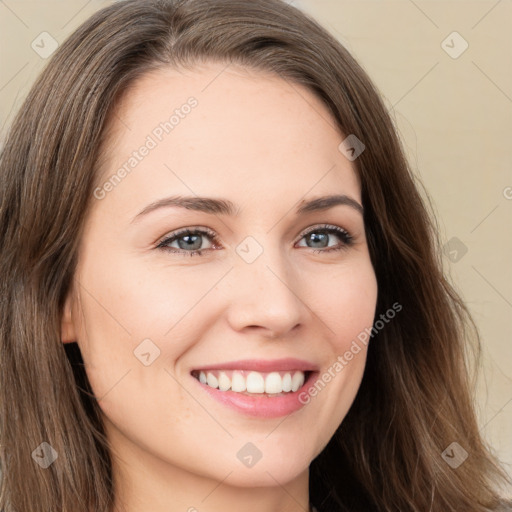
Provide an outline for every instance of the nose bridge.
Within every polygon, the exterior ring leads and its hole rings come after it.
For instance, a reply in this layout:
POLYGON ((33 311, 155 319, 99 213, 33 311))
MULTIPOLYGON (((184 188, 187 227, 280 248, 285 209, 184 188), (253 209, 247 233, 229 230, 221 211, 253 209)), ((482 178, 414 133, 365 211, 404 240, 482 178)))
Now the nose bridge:
POLYGON ((298 281, 286 259, 286 254, 277 244, 271 242, 272 236, 268 235, 264 237, 247 237, 236 247, 235 268, 233 274, 234 283, 230 306, 230 321, 235 329, 241 329, 246 326, 258 326, 273 332, 273 336, 282 335, 300 323, 305 307, 296 290, 298 281))

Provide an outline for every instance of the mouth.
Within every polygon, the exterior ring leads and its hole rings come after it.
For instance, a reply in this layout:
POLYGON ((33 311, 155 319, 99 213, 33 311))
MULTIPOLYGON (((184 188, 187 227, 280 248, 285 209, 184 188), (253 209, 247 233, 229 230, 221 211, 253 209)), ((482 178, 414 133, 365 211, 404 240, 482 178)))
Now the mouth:
POLYGON ((289 370, 262 372, 253 370, 223 369, 198 369, 191 371, 191 375, 203 385, 221 392, 231 392, 243 395, 257 397, 276 397, 285 396, 289 394, 295 393, 309 383, 313 375, 318 372, 310 370, 289 370))
POLYGON ((320 367, 308 361, 294 358, 284 358, 271 360, 248 359, 221 363, 192 369, 190 373, 191 377, 203 391, 213 400, 243 416, 251 416, 265 420, 281 417, 295 413, 299 414, 311 400, 310 395, 312 389, 320 375, 320 367))

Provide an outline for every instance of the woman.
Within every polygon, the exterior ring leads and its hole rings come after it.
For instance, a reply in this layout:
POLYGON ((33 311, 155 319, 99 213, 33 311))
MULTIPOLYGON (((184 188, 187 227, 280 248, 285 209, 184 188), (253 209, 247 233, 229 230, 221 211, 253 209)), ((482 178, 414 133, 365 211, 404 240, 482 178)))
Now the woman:
POLYGON ((11 129, 0 159, 2 253, 1 318, 2 510, 58 511, 306 511, 504 511, 499 489, 508 478, 480 436, 472 401, 466 345, 472 338, 478 356, 478 334, 465 306, 441 272, 439 243, 431 216, 421 199, 389 117, 369 78, 344 48, 319 25, 297 9, 279 0, 151 1, 127 0, 98 11, 64 42, 32 88, 11 129))

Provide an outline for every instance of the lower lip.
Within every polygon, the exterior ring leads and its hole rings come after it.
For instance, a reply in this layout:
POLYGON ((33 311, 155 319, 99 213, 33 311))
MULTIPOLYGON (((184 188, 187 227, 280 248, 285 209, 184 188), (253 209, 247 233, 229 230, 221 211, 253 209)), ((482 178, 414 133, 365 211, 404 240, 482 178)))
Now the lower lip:
POLYGON ((288 415, 302 408, 311 400, 308 390, 320 372, 312 372, 304 383, 302 387, 295 392, 289 392, 284 395, 272 397, 264 396, 251 396, 231 391, 221 391, 200 382, 199 380, 192 376, 195 382, 214 399, 239 412, 250 416, 264 418, 274 418, 288 415))

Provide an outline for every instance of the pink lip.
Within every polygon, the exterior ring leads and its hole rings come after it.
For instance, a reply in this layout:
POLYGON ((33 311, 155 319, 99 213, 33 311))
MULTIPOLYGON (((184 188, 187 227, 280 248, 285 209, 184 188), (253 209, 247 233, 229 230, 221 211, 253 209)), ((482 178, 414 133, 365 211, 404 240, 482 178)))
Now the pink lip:
MULTIPOLYGON (((309 390, 320 373, 316 371, 309 374, 306 379, 302 387, 295 392, 289 392, 281 396, 251 396, 231 391, 221 391, 202 383, 194 377, 192 377, 197 384, 214 399, 223 404, 243 414, 255 417, 266 418, 274 418, 284 416, 292 413, 300 409, 309 402, 309 390)), ((223 366, 220 368, 230 369, 223 366)), ((207 369, 218 369, 211 367, 207 369)))
POLYGON ((281 358, 283 359, 269 360, 243 360, 233 361, 212 365, 202 366, 194 369, 197 371, 204 370, 245 370, 263 372, 295 370, 305 371, 317 371, 318 367, 314 364, 307 361, 294 358, 281 358))

